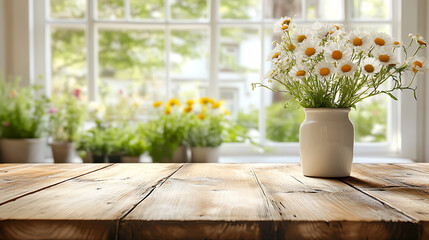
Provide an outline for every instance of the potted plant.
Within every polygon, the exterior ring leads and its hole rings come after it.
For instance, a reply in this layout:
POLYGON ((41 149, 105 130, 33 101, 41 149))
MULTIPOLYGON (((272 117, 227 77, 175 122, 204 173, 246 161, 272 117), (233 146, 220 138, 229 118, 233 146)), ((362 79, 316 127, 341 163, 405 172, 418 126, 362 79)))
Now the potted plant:
POLYGON ((104 145, 105 143, 106 149, 107 159, 109 163, 119 163, 121 162, 121 158, 124 153, 124 149, 123 145, 124 139, 124 134, 121 128, 113 126, 109 126, 106 128, 102 130, 104 130, 103 137, 104 145))
POLYGON ((19 80, 8 82, 0 80, 0 118, 1 158, 3 162, 24 163, 39 162, 43 160, 45 156, 46 139, 42 137, 46 129, 46 119, 45 115, 49 100, 44 95, 39 98, 34 98, 35 94, 40 88, 35 86, 27 87, 22 87, 19 80))
POLYGON ((147 147, 147 145, 144 134, 144 126, 143 124, 139 124, 139 125, 125 129, 124 137, 122 147, 123 145, 123 155, 121 159, 122 164, 123 163, 139 163, 141 155, 146 151, 147 147))
POLYGON ((80 89, 75 89, 72 95, 67 95, 52 99, 54 105, 49 111, 50 134, 53 139, 51 145, 54 161, 56 163, 68 163, 72 162, 75 155, 75 144, 78 140, 78 132, 84 122, 85 112, 85 107, 80 101, 80 89))
POLYGON ((199 100, 201 109, 194 114, 190 115, 191 126, 186 133, 186 142, 191 148, 191 162, 199 163, 203 162, 208 163, 213 162, 217 162, 219 157, 219 146, 222 144, 223 140, 224 125, 223 120, 225 113, 220 110, 221 103, 213 100, 210 98, 204 97, 199 100))
POLYGON ((78 149, 85 152, 87 156, 84 158, 88 158, 91 160, 88 162, 99 163, 104 163, 106 159, 106 156, 108 152, 108 146, 105 139, 105 131, 102 125, 100 120, 96 120, 96 126, 87 131, 83 133, 80 139, 78 149))
POLYGON ((149 142, 148 149, 149 154, 151 157, 153 162, 187 162, 187 150, 183 143, 184 135, 186 126, 184 120, 179 101, 176 99, 170 99, 165 105, 164 109, 162 109, 162 102, 155 102, 153 105, 157 112, 158 118, 149 121, 146 127, 145 133, 148 144, 149 142))
POLYGON ((406 45, 392 39, 387 33, 369 33, 354 31, 347 34, 340 25, 322 24, 316 22, 311 28, 298 28, 292 18, 284 17, 277 22, 274 29, 282 35, 281 42, 274 42, 275 46, 269 57, 273 67, 267 76, 267 81, 273 85, 253 83, 253 87, 258 86, 264 87, 276 92, 284 92, 291 101, 296 101, 305 110, 305 119, 300 128, 299 138, 302 167, 304 175, 318 177, 343 177, 350 176, 353 157, 354 129, 349 119, 348 114, 351 108, 356 108, 356 104, 370 97, 385 94, 396 100, 398 99, 392 93, 398 90, 410 90, 415 93, 415 89, 412 84, 417 74, 427 69, 428 65, 426 60, 416 55, 420 49, 426 47, 426 42, 419 36, 410 35, 411 39, 410 43, 406 45), (407 60, 401 62, 397 57, 397 53, 402 49, 407 60), (404 83, 401 78, 405 74, 412 77, 410 83, 404 83), (409 48, 417 46, 412 56, 408 56, 409 48), (388 85, 389 78, 393 84, 388 85))

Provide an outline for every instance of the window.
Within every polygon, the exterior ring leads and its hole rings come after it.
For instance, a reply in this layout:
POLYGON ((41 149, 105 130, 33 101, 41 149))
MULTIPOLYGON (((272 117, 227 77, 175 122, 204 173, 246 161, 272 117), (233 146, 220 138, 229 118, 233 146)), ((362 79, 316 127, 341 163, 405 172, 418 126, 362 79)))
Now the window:
MULTIPOLYGON (((272 41, 279 38, 272 31, 273 23, 281 16, 294 16, 300 25, 308 25, 318 21, 344 24, 347 30, 383 31, 398 37, 397 12, 397 0, 184 0, 151 0, 147 1, 129 0, 45 0, 45 6, 36 6, 37 24, 46 34, 34 40, 46 43, 39 53, 45 61, 45 84, 48 94, 54 94, 78 87, 82 89, 87 100, 116 101, 119 90, 143 103, 142 113, 155 101, 173 97, 183 100, 207 95, 224 100, 233 117, 264 145, 272 147, 272 152, 298 154, 297 146, 299 126, 304 118, 303 111, 292 108, 284 110, 285 97, 259 89, 252 91, 249 83, 260 81, 271 66, 264 60, 272 47, 272 41)), ((397 150, 397 140, 394 134, 398 127, 396 117, 398 106, 382 95, 360 105, 357 111, 352 111, 351 116, 354 122, 358 152, 377 152, 381 154, 397 150)), ((241 147, 247 149, 244 145, 235 144, 232 151, 237 153, 241 147)))

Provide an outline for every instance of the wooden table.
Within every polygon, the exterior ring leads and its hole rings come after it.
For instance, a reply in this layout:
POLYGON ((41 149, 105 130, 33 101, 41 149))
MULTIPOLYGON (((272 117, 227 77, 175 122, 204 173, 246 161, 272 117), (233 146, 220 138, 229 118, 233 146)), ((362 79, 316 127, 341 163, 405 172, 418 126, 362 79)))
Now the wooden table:
POLYGON ((300 164, 56 164, 0 164, 0 239, 367 239, 429 239, 429 164, 355 164, 351 178, 332 179, 310 178, 302 176, 300 164))

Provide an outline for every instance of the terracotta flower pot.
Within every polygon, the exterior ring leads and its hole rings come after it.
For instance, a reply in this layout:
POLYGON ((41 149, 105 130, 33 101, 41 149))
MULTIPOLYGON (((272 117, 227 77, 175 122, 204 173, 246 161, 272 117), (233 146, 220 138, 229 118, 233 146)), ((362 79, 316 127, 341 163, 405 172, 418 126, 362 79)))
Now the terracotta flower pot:
POLYGON ((300 128, 299 142, 300 146, 300 154, 304 176, 319 177, 346 177, 350 176, 351 172, 353 157, 354 133, 354 128, 348 116, 350 109, 320 108, 305 108, 305 119, 300 128))
POLYGON ((75 144, 72 142, 53 142, 52 144, 51 142, 51 147, 53 155, 54 161, 56 163, 72 163, 75 156, 75 144))
POLYGON ((46 143, 46 139, 42 138, 35 138, 33 139, 1 139, 0 143, 1 149, 1 158, 3 162, 14 163, 31 163, 44 162, 45 154, 46 143))

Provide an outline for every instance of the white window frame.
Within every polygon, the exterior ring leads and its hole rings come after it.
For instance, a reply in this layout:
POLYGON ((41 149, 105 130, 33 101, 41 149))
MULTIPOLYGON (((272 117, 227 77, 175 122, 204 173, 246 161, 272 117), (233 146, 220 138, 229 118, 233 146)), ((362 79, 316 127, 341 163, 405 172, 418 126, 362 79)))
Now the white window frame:
MULTIPOLYGON (((69 21, 55 20, 48 20, 47 4, 48 0, 37 1, 37 3, 31 4, 32 0, 29 0, 30 6, 34 12, 34 37, 29 41, 33 42, 30 47, 34 55, 32 78, 33 82, 44 86, 45 93, 49 96, 51 87, 50 82, 50 34, 48 24, 66 25, 71 24, 86 24, 87 50, 87 78, 90 100, 97 100, 97 82, 90 79, 98 79, 98 72, 97 25, 109 23, 109 20, 95 20, 96 6, 94 0, 89 0, 87 5, 88 13, 85 20, 73 20, 69 21), (35 76, 44 76, 43 80, 35 76)), ((373 143, 369 144, 355 143, 355 156, 399 157, 417 160, 417 152, 424 152, 424 141, 418 141, 424 137, 417 129, 423 124, 418 115, 417 105, 411 94, 407 93, 403 94, 399 93, 399 101, 389 101, 388 110, 392 116, 388 118, 388 143, 373 143)), ((177 21, 173 23, 168 20, 162 21, 134 21, 122 20, 114 21, 126 26, 136 27, 140 24, 151 25, 163 24, 169 32, 170 26, 182 26, 207 25, 210 29, 210 45, 209 88, 213 90, 207 92, 209 96, 215 98, 219 95, 218 86, 219 53, 218 48, 220 29, 224 25, 238 26, 250 23, 246 21, 226 21, 218 19, 218 0, 207 0, 210 5, 210 11, 208 15, 209 21, 199 23, 183 21, 177 21)), ((392 35, 397 39, 407 40, 408 32, 418 32, 417 24, 419 7, 418 0, 412 1, 392 0, 392 20, 374 21, 359 21, 351 19, 352 0, 344 0, 344 21, 338 22, 347 25, 353 23, 387 23, 392 25, 392 35), (412 19, 408 16, 417 16, 412 19), (405 28, 407 32, 402 31, 405 28)), ((262 145, 272 149, 268 153, 262 153, 248 144, 238 143, 222 144, 221 155, 280 155, 299 156, 299 143, 269 143, 262 141, 262 145)), ((271 21, 259 20, 250 22, 259 28, 261 40, 261 56, 264 57, 264 32, 267 27, 271 28, 271 21)), ((265 108, 261 107, 259 113, 259 130, 264 129, 261 133, 261 138, 265 139, 265 108)), ((166 62, 169 63, 169 34, 166 34, 165 44, 166 62)), ((166 76, 167 82, 166 86, 167 96, 170 97, 171 80, 167 69, 166 76)), ((264 100, 268 93, 263 91, 261 99, 261 106, 264 106, 264 100)), ((261 14, 264 13, 264 6, 261 0, 261 14)), ((260 69, 264 69, 264 63, 262 58, 260 69)), ((166 16, 169 16, 167 4, 166 2, 166 16)), ((299 22, 308 23, 313 23, 309 20, 299 22)), ((265 71, 261 70, 261 79, 265 71)), ((125 0, 125 4, 129 4, 128 0, 125 0)), ((303 16, 305 9, 303 5, 303 16)))

